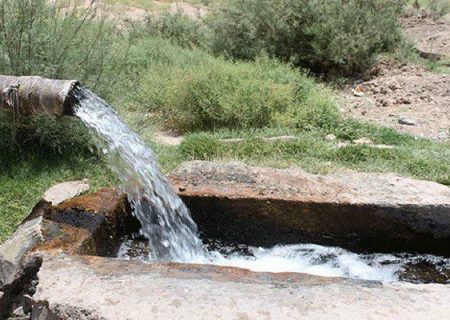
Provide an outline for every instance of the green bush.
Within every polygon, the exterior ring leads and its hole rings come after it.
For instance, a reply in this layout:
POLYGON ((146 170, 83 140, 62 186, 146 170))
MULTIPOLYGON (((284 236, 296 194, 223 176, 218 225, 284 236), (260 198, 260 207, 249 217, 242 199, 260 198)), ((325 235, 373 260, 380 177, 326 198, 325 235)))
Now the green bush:
POLYGON ((181 13, 171 14, 166 13, 159 16, 150 15, 145 22, 145 26, 150 36, 158 36, 170 40, 174 43, 186 48, 201 47, 205 48, 207 46, 208 30, 204 24, 181 13))
MULTIPOLYGON (((62 13, 56 5, 50 5, 44 0, 0 0, 0 74, 20 75, 39 75, 50 78, 77 79, 91 88, 105 95, 114 91, 112 84, 118 79, 117 64, 120 60, 119 50, 113 53, 113 39, 119 39, 114 27, 99 16, 92 7, 82 10, 73 9, 62 13)), ((80 122, 74 119, 59 119, 42 115, 13 119, 11 114, 0 112, 0 162, 6 158, 8 154, 20 153, 25 151, 51 155, 70 152, 85 152, 93 147, 86 131, 80 122)))
POLYGON ((0 153, 1 151, 0 163, 6 159, 8 154, 23 153, 39 154, 50 157, 65 153, 63 154, 89 153, 94 151, 95 147, 87 129, 79 120, 73 117, 68 117, 58 118, 46 115, 36 115, 14 120, 9 113, 4 112, 0 112, 0 153))
POLYGON ((340 0, 328 1, 306 0, 230 0, 219 4, 212 12, 206 22, 213 31, 213 38, 211 48, 213 52, 237 59, 253 59, 262 53, 266 52, 285 61, 290 61, 297 65, 309 68, 318 73, 331 73, 350 74, 363 71, 373 62, 378 53, 392 50, 402 37, 397 21, 397 16, 401 10, 404 0, 340 0))
POLYGON ((112 22, 108 22, 91 6, 86 9, 67 9, 63 12, 56 5, 49 5, 47 0, 0 0, 0 73, 15 75, 40 75, 51 78, 76 78, 97 91, 106 92, 114 78, 110 75, 121 69, 115 69, 121 55, 111 52, 116 30, 112 22))
POLYGON ((198 49, 190 50, 180 48, 161 39, 141 39, 129 52, 129 64, 145 58, 144 71, 140 75, 139 85, 130 94, 125 96, 123 108, 130 110, 160 115, 167 127, 182 131, 212 130, 222 128, 257 128, 271 126, 305 127, 309 117, 313 121, 312 126, 327 126, 333 120, 324 120, 325 117, 338 117, 336 106, 329 93, 303 73, 288 65, 266 58, 260 58, 253 62, 233 62, 220 57, 214 57, 207 53, 198 49))
POLYGON ((439 18, 444 16, 449 13, 450 13, 450 1, 448 0, 429 0, 429 2, 427 6, 427 9, 433 14, 435 18, 439 18))

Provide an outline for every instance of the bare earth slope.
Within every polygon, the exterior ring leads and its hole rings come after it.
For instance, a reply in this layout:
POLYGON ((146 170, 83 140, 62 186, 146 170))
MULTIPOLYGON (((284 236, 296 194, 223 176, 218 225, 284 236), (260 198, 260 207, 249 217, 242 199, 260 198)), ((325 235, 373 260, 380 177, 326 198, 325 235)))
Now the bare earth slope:
POLYGON ((361 91, 361 96, 354 95, 351 90, 346 90, 343 94, 345 103, 344 108, 344 113, 349 116, 364 120, 368 120, 378 124, 395 128, 400 132, 437 139, 450 139, 450 75, 433 73, 426 70, 422 67, 410 65, 393 65, 383 64, 378 66, 379 72, 378 76, 372 80, 361 83, 358 87, 361 91))

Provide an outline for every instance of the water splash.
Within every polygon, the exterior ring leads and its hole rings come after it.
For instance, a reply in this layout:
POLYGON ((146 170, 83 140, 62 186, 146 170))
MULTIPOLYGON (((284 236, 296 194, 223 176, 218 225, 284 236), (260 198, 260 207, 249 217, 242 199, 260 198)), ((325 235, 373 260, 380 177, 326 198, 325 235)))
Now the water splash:
POLYGON ((299 244, 297 245, 286 245, 276 246, 272 248, 248 247, 248 255, 243 255, 239 252, 235 252, 226 254, 216 251, 211 252, 215 264, 223 266, 229 266, 247 269, 257 272, 290 272, 305 273, 319 276, 332 277, 342 277, 369 280, 376 280, 386 282, 390 282, 398 280, 397 274, 401 269, 402 265, 402 261, 392 255, 386 254, 373 254, 367 255, 354 253, 338 247, 329 247, 312 244, 299 244))
POLYGON ((108 160, 109 168, 119 177, 121 191, 127 194, 135 215, 140 221, 142 225, 142 233, 150 242, 153 255, 156 260, 188 262, 202 260, 204 256, 202 243, 197 234, 197 227, 185 205, 174 191, 164 175, 160 171, 153 152, 120 118, 117 114, 107 103, 85 88, 77 88, 73 93, 75 115, 79 117, 92 131, 108 160))

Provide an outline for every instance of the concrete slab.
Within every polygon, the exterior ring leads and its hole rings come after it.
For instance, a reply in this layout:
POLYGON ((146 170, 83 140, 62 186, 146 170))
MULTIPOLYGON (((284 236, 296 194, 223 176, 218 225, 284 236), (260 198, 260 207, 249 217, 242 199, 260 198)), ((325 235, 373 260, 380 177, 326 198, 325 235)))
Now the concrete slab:
POLYGON ((339 246, 355 251, 364 250, 383 252, 410 251, 450 256, 450 187, 433 182, 416 180, 392 174, 365 173, 349 172, 326 175, 316 175, 307 173, 298 168, 287 169, 261 168, 238 163, 217 163, 202 161, 185 162, 169 176, 174 187, 190 209, 194 219, 205 234, 235 242, 261 246, 272 246, 279 243, 311 243, 339 246))
POLYGON ((378 319, 439 320, 449 318, 450 286, 438 285, 415 285, 403 283, 381 284, 370 282, 345 280, 337 278, 323 278, 300 274, 280 274, 254 273, 241 269, 207 266, 175 264, 148 264, 95 257, 54 256, 46 257, 38 275, 39 283, 34 299, 48 303, 49 310, 55 314, 71 308, 83 309, 86 316, 88 310, 92 316, 82 319, 159 319, 164 320, 201 319, 296 319, 321 320, 378 319))

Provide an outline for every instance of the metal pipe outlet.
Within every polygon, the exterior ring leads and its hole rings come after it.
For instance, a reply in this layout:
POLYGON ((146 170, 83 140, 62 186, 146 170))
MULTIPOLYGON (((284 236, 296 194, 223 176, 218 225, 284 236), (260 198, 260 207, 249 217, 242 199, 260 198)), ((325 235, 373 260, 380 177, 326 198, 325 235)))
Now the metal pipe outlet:
POLYGON ((19 77, 11 76, 4 76, 0 75, 0 110, 12 112, 17 115, 23 115, 25 116, 38 113, 43 113, 57 116, 66 115, 73 115, 71 94, 75 87, 79 85, 79 82, 75 80, 56 80, 48 79, 36 76, 23 76, 19 77))

